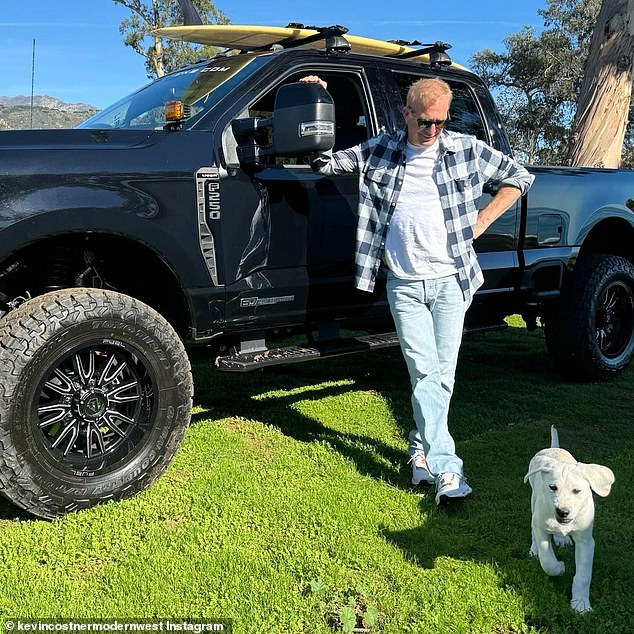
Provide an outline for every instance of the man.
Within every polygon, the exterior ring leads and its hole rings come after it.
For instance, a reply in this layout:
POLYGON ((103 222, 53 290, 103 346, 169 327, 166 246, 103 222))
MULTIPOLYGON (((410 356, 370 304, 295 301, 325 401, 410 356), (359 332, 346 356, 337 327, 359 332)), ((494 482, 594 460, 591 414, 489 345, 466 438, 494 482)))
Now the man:
MULTIPOLYGON (((456 455, 455 444, 448 428, 448 413, 466 310, 483 278, 472 243, 530 187, 533 177, 514 160, 473 137, 445 130, 452 97, 450 86, 440 79, 428 78, 416 81, 409 89, 403 112, 406 129, 379 135, 349 149, 313 158, 310 165, 322 174, 361 172, 356 251, 357 289, 372 291, 380 264, 384 262, 388 269, 387 293, 390 307, 411 381, 413 415, 416 427, 409 434, 413 484, 436 484, 436 504, 456 498, 464 498, 473 491, 464 478, 462 460, 456 455), (476 204, 485 183, 499 183, 499 191, 478 214, 476 204)), ((327 88, 325 81, 314 75, 305 77, 301 81, 318 83, 327 88)))

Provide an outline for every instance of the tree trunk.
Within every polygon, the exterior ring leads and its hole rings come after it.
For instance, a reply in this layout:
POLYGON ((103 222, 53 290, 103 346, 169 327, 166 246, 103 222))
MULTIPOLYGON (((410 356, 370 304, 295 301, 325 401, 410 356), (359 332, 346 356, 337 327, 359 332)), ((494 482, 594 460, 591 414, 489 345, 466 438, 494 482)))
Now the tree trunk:
MULTIPOLYGON (((154 37, 154 41, 152 65, 157 78, 164 76, 163 49, 161 38, 154 37)), ((151 24, 152 28, 158 28, 159 25, 162 25, 161 16, 161 12, 158 0, 152 0, 152 9, 153 19, 151 24)))
POLYGON ((571 165, 593 167, 616 167, 620 165, 623 141, 627 124, 631 97, 634 56, 634 0, 603 0, 594 30, 579 96, 568 158, 571 165))
POLYGON ((154 46, 152 52, 153 53, 151 62, 152 66, 157 78, 163 77, 165 74, 163 56, 163 49, 162 42, 160 38, 154 38, 154 46))

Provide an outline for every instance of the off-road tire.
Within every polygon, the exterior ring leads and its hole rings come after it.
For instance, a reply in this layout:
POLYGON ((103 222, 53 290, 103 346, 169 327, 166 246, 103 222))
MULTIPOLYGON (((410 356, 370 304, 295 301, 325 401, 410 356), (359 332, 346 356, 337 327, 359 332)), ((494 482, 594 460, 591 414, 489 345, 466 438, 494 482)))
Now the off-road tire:
POLYGON ((621 374, 628 366, 634 356, 634 265, 624 257, 609 255, 589 255, 579 262, 568 285, 563 290, 562 295, 556 306, 546 315, 544 328, 548 350, 558 368, 568 377, 579 380, 594 381, 610 380, 621 374))
POLYGON ((127 498, 147 487, 162 473, 174 455, 189 423, 193 393, 191 367, 181 340, 165 319, 150 307, 130 297, 112 291, 78 288, 49 293, 23 303, 0 320, 0 492, 16 505, 39 517, 50 518, 107 501, 127 498))

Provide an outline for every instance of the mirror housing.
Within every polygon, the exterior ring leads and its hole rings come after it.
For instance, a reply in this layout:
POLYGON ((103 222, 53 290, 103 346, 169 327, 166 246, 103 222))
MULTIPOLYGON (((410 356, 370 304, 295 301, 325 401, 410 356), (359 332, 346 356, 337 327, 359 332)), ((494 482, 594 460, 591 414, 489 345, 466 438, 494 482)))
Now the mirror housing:
POLYGON ((333 99, 329 93, 318 84, 297 82, 279 87, 276 97, 273 121, 273 146, 275 155, 286 156, 298 156, 331 150, 335 141, 335 112, 333 99))
POLYGON ((266 157, 276 156, 295 157, 327 151, 333 149, 335 138, 335 112, 333 99, 329 93, 318 84, 297 82, 281 86, 276 95, 273 117, 266 119, 237 119, 232 122, 232 130, 238 144, 238 157, 242 165, 255 165, 266 157))

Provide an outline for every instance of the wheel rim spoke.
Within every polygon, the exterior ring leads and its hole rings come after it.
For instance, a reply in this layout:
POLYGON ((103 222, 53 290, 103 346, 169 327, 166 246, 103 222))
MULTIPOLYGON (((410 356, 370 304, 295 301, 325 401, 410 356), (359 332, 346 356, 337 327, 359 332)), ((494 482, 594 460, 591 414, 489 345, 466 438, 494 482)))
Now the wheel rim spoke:
POLYGON ((115 411, 108 411, 106 417, 106 423, 111 430, 121 437, 123 438, 127 435, 125 433, 113 419, 118 419, 127 424, 128 425, 134 425, 135 421, 130 418, 125 416, 119 412, 115 411))
POLYGON ((106 449, 103 437, 100 429, 92 425, 88 425, 86 428, 86 452, 87 458, 93 458, 93 438, 96 444, 99 454, 105 453, 106 449))
POLYGON ((112 402, 122 403, 140 400, 140 395, 138 391, 138 381, 130 381, 118 386, 114 389, 107 392, 109 398, 112 402), (136 388, 136 393, 126 396, 122 394, 129 391, 136 388))
POLYGON ((117 360, 114 354, 108 360, 97 382, 98 386, 102 387, 113 381, 125 371, 127 364, 124 362, 117 366, 116 363, 117 360))
POLYGON ((70 411, 70 406, 62 403, 57 403, 46 406, 42 406, 38 408, 38 417, 42 418, 49 414, 57 413, 49 418, 45 418, 38 423, 40 428, 52 426, 66 418, 70 411))
POLYGON ((88 357, 88 362, 86 367, 80 353, 73 356, 73 364, 77 372, 79 379, 84 383, 88 383, 93 378, 94 374, 95 363, 94 350, 89 350, 87 355, 88 357))
POLYGON ((54 448, 56 448, 61 445, 63 440, 70 434, 70 438, 63 452, 64 456, 68 454, 74 444, 76 439, 79 434, 78 427, 75 421, 72 421, 65 427, 62 430, 58 435, 53 442, 51 446, 54 448))
POLYGON ((62 395, 72 394, 75 390, 75 386, 69 378, 57 368, 56 368, 51 378, 45 384, 45 388, 62 395), (57 383, 52 379, 57 379, 57 383))

